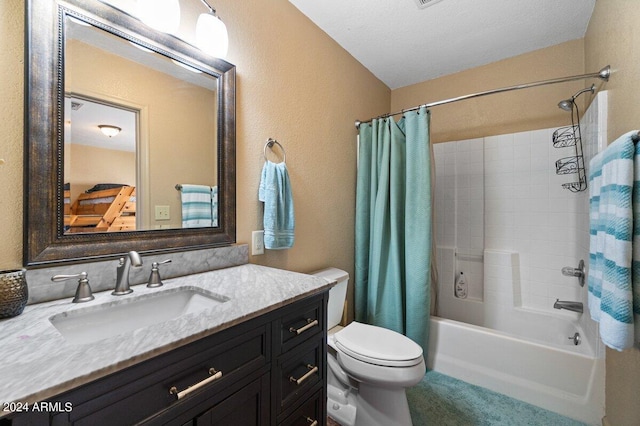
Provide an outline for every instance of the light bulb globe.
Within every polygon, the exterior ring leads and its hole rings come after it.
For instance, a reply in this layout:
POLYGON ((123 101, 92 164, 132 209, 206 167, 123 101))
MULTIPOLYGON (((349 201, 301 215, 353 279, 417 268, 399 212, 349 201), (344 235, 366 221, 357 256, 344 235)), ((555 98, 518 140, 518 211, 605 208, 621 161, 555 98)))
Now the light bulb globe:
POLYGON ((198 18, 196 26, 196 45, 204 52, 218 58, 225 58, 227 54, 229 41, 226 25, 215 15, 207 13, 203 13, 198 18))

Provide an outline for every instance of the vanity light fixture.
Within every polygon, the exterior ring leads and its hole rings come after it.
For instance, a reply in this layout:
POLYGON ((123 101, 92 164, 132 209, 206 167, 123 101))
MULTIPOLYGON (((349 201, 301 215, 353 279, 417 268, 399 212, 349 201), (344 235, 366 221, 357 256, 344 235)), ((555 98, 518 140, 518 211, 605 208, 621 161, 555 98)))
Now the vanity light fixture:
POLYGON ((209 9, 209 13, 203 13, 199 15, 196 25, 196 46, 206 53, 218 58, 225 58, 227 54, 229 41, 227 29, 225 25, 216 14, 216 10, 208 4, 207 0, 200 0, 209 9))
POLYGON ((119 127, 111 125, 98 125, 103 134, 111 138, 112 137, 118 135, 122 129, 119 127))
MULTIPOLYGON (((199 0, 207 7, 208 12, 200 14, 196 22, 195 35, 195 45, 204 52, 214 57, 225 59, 227 54, 229 41, 227 29, 225 25, 216 14, 216 10, 205 0, 199 0)), ((137 16, 141 21, 150 27, 159 31, 172 34, 176 33, 180 24, 180 7, 179 0, 137 0, 138 11, 137 16)))
POLYGON ((137 0, 138 10, 138 18, 144 23, 150 27, 159 31, 172 34, 177 32, 180 24, 180 9, 179 0, 137 0))

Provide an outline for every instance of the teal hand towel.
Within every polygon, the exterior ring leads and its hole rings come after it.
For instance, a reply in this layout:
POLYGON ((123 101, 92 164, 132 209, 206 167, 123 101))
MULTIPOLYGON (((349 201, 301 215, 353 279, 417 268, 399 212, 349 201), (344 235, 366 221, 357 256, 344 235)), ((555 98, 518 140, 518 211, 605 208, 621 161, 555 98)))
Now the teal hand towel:
POLYGON ((259 200, 264 202, 264 215, 263 219, 264 233, 264 247, 267 249, 287 249, 292 247, 294 243, 294 233, 295 223, 293 199, 288 171, 284 162, 280 163, 274 163, 267 160, 263 167, 259 191, 259 200))

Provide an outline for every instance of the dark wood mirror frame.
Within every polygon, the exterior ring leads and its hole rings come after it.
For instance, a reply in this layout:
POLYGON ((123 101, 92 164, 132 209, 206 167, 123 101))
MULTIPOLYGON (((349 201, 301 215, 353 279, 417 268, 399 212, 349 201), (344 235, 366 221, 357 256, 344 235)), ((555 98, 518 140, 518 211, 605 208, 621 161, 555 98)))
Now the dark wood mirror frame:
POLYGON ((147 253, 177 251, 229 245, 235 243, 236 235, 235 200, 235 66, 223 60, 213 58, 187 43, 173 36, 155 31, 129 15, 96 0, 26 0, 25 70, 24 243, 24 264, 33 267, 70 262, 116 257, 131 250, 147 253), (218 183, 219 226, 215 228, 178 229, 63 235, 64 203, 63 185, 64 143, 64 20, 66 16, 78 17, 98 27, 214 76, 218 79, 218 183))

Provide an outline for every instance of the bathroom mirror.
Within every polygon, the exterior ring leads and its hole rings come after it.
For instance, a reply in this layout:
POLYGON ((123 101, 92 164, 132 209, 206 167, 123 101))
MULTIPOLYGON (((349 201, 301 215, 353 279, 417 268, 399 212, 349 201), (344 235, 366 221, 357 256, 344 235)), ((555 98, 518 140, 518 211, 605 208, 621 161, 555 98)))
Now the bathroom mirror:
POLYGON ((26 58, 27 62, 25 152, 25 264, 31 266, 95 258, 118 256, 130 250, 161 252, 227 245, 235 243, 235 67, 225 61, 211 57, 176 37, 153 30, 133 17, 97 0, 28 0, 26 10, 27 26, 26 58), (185 184, 194 184, 211 189, 211 223, 182 221, 181 187, 185 184), (92 199, 88 206, 78 207, 78 199, 92 199), (97 205, 107 206, 109 214, 98 210, 97 205), (114 197, 106 199, 107 190, 114 197))

